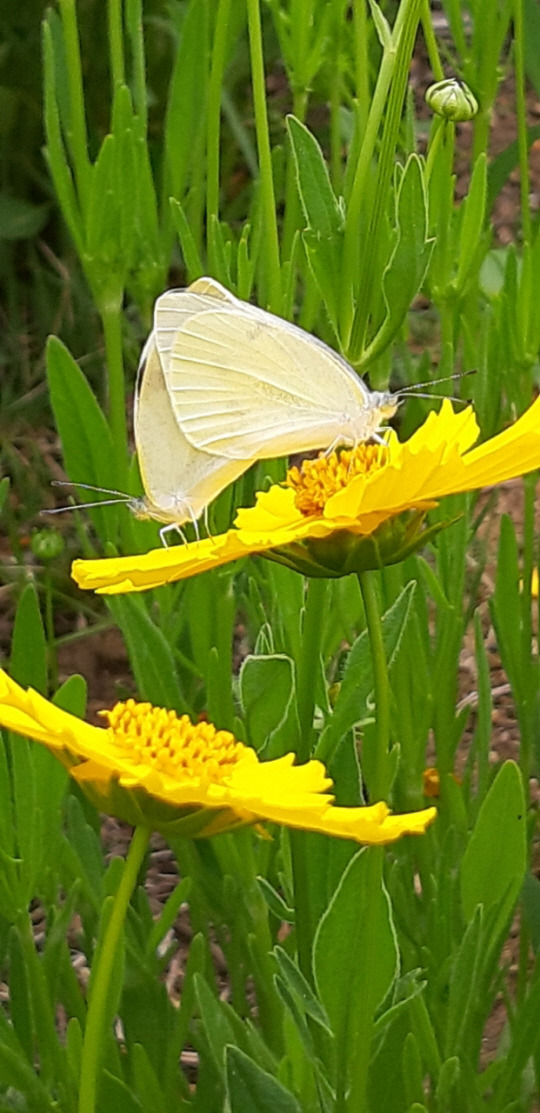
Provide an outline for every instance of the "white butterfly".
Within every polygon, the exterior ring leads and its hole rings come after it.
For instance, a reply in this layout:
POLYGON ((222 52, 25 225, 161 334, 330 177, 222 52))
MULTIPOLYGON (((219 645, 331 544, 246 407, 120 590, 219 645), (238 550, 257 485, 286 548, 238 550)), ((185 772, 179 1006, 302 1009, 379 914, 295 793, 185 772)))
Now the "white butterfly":
MULTIPOLYGON (((137 518, 152 518, 168 524, 160 532, 163 541, 166 530, 180 526, 189 520, 195 523, 205 509, 223 489, 235 481, 252 464, 252 460, 238 460, 198 450, 186 438, 176 418, 165 383, 165 375, 168 364, 168 353, 165 347, 158 353, 155 331, 150 334, 142 354, 138 372, 134 416, 134 435, 145 496, 129 501, 130 508, 137 518)), ((156 308, 156 320, 161 317, 161 309, 156 308)))
POLYGON ((300 328, 272 314, 241 301, 212 278, 200 278, 185 290, 169 290, 156 301, 154 334, 175 419, 190 443, 198 450, 249 463, 256 460, 336 445, 351 445, 376 437, 381 425, 397 411, 398 397, 388 392, 370 391, 352 368, 338 353, 300 328))
POLYGON ((127 504, 137 518, 153 518, 165 524, 159 535, 197 519, 222 490, 246 471, 256 461, 313 449, 355 444, 372 438, 380 440, 379 429, 396 412, 401 398, 416 388, 395 393, 369 390, 345 359, 321 341, 291 323, 238 299, 213 278, 203 277, 185 289, 165 291, 156 301, 153 330, 144 347, 138 371, 134 417, 134 434, 145 495, 137 499, 112 490, 108 492, 127 504))

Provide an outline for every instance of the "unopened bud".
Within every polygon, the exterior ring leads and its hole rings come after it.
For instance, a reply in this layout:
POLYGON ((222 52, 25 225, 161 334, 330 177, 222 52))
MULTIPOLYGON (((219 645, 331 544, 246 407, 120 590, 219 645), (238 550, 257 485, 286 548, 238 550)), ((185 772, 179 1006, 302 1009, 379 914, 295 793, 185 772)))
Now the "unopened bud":
POLYGON ((468 87, 462 82, 456 79, 450 78, 431 85, 427 90, 425 96, 426 102, 432 111, 446 119, 456 123, 472 119, 478 113, 478 102, 468 87))

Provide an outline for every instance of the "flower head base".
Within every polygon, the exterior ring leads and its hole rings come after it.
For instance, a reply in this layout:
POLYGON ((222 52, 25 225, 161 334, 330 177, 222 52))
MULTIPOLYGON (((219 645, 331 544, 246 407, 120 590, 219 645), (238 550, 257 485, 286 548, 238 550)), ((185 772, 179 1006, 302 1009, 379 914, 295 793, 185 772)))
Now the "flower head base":
POLYGON ((206 721, 195 725, 184 715, 130 700, 104 713, 109 725, 104 728, 93 727, 55 706, 32 690, 24 691, 0 669, 0 725, 43 743, 67 766, 81 788, 97 807, 136 825, 160 831, 166 836, 205 837, 241 826, 268 820, 287 826, 312 830, 369 844, 389 843, 407 833, 423 833, 436 816, 435 808, 393 817, 383 802, 367 807, 335 807, 328 792, 332 783, 319 760, 296 766, 292 752, 272 761, 260 762, 255 751, 206 721))
POLYGON ((256 506, 238 511, 234 527, 224 534, 190 544, 134 556, 74 562, 72 573, 80 587, 111 593, 143 590, 190 576, 255 553, 284 563, 307 575, 335 577, 396 562, 411 554, 447 522, 425 529, 425 515, 444 495, 469 491, 532 471, 540 466, 540 397, 514 424, 490 440, 473 448, 480 432, 471 406, 455 414, 449 400, 444 401, 438 414, 433 412, 407 442, 400 443, 395 433, 389 432, 384 446, 361 446, 351 453, 311 463, 315 471, 299 482, 299 472, 294 470, 287 486, 275 486, 257 496, 256 506))

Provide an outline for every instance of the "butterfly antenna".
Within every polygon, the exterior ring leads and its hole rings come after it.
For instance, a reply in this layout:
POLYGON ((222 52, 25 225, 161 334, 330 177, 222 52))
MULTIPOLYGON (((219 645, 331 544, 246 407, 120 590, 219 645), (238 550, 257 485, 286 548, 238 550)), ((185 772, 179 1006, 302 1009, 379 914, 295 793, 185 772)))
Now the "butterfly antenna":
POLYGON ((77 503, 55 508, 47 508, 40 510, 40 515, 50 515, 70 511, 112 505, 129 505, 131 500, 129 496, 124 498, 118 498, 103 500, 99 500, 81 504, 77 503))
MULTIPOLYGON (((132 497, 123 492, 115 489, 103 488, 99 486, 95 486, 90 484, 73 481, 51 480, 51 486, 71 486, 80 488, 86 490, 107 494, 120 496, 123 499, 128 500, 132 497)), ((99 506, 99 503, 94 504, 99 506)))
MULTIPOLYGON (((398 397, 405 397, 409 395, 415 395, 419 397, 429 397, 430 395, 426 395, 418 394, 418 390, 442 383, 468 377, 477 373, 477 369, 475 368, 460 372, 456 372, 452 375, 442 377, 432 380, 411 385, 395 391, 394 395, 398 397)), ((433 397, 446 397, 441 395, 431 395, 433 397)))
POLYGON ((458 405, 462 405, 466 406, 470 404, 470 400, 457 397, 439 394, 424 392, 415 392, 413 393, 404 393, 398 392, 400 402, 405 399, 410 398, 415 398, 439 400, 449 399, 449 400, 458 405))

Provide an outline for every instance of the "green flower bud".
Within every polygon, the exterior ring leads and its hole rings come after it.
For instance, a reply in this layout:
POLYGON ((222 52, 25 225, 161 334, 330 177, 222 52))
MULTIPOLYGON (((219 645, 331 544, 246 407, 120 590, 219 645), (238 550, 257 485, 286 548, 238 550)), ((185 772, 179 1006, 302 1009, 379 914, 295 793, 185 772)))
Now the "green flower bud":
POLYGON ((61 533, 54 529, 43 529, 33 534, 31 541, 31 550, 34 556, 39 560, 45 563, 51 561, 57 557, 63 552, 65 547, 63 537, 61 533))
POLYGON ((456 79, 450 78, 431 85, 427 90, 425 96, 426 102, 433 112, 448 120, 456 123, 472 119, 478 113, 478 102, 468 87, 462 82, 456 79))

